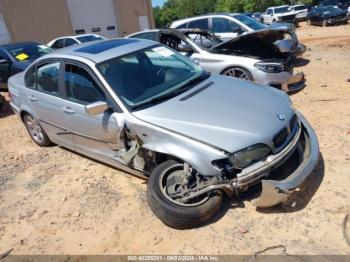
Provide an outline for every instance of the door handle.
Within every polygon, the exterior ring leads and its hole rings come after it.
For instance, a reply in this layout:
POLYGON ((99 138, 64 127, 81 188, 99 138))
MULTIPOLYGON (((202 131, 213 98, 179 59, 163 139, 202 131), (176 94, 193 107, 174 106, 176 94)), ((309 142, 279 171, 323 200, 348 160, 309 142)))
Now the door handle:
POLYGON ((74 114, 75 112, 72 108, 67 106, 68 107, 64 107, 63 110, 65 113, 70 114, 74 114))
POLYGON ((34 102, 39 100, 35 97, 36 96, 30 95, 29 98, 30 101, 34 101, 34 102))

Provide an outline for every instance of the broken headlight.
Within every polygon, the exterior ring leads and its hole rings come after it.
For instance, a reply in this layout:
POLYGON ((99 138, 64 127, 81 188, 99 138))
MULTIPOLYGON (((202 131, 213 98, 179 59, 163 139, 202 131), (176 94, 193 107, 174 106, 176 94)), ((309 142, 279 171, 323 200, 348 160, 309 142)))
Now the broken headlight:
POLYGON ((259 145, 254 145, 246 148, 231 155, 230 158, 231 163, 232 163, 234 168, 241 169, 246 167, 256 162, 265 158, 270 155, 271 151, 269 147, 265 145, 261 144, 257 144, 259 145))
POLYGON ((268 73, 279 73, 283 71, 284 71, 284 65, 281 63, 263 62, 258 62, 253 65, 260 70, 261 70, 268 73))

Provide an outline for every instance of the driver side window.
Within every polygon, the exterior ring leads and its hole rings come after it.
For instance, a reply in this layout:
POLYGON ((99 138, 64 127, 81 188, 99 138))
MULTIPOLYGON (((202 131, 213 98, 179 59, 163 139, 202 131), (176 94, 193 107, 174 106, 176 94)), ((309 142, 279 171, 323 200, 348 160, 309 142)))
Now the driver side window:
POLYGON ((231 33, 241 29, 241 27, 236 23, 228 19, 224 18, 213 18, 212 21, 213 25, 213 29, 214 33, 231 33))
POLYGON ((105 95, 93 78, 85 69, 76 65, 70 64, 65 64, 64 82, 67 98, 70 101, 85 105, 99 101, 106 101, 105 95))

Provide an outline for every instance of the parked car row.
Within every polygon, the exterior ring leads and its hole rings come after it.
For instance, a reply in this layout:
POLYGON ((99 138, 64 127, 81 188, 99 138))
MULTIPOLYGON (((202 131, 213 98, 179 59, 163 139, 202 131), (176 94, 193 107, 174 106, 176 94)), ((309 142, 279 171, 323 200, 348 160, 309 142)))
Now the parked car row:
POLYGON ((224 42, 219 38, 205 30, 197 29, 161 29, 159 30, 144 31, 130 35, 129 38, 138 38, 154 40, 167 46, 177 51, 186 56, 209 72, 257 82, 258 83, 272 86, 287 92, 301 90, 304 86, 304 77, 302 73, 297 74, 293 74, 294 60, 295 54, 297 47, 290 44, 291 40, 285 30, 260 30, 241 35, 230 40, 224 42), (256 43, 259 43, 260 48, 256 48, 256 43))
POLYGON ((303 87, 303 74, 293 74, 294 58, 302 52, 294 30, 285 24, 278 28, 268 27, 246 16, 221 14, 217 17, 205 17, 208 29, 224 28, 224 24, 216 25, 217 18, 225 24, 233 17, 244 31, 232 36, 218 36, 198 26, 204 21, 196 19, 178 22, 179 29, 162 29, 139 32, 123 39, 101 40, 83 43, 75 43, 67 47, 70 37, 56 39, 49 44, 57 50, 37 44, 41 51, 29 66, 30 53, 18 45, 16 49, 7 52, 22 63, 28 62, 27 67, 7 81, 11 100, 11 107, 26 127, 31 138, 39 146, 44 147, 56 144, 141 177, 148 179, 147 196, 148 203, 156 216, 168 226, 181 229, 195 227, 207 221, 219 210, 223 196, 233 197, 260 183, 263 189, 256 206, 263 208, 274 206, 286 200, 311 173, 318 161, 319 147, 315 132, 302 114, 294 108, 290 99, 284 91, 294 91, 303 87), (63 39, 63 48, 54 44, 63 39), (197 28, 192 28, 192 22, 197 23, 197 28))
POLYGON ((282 22, 286 22, 293 23, 297 25, 298 22, 305 21, 310 25, 320 25, 325 26, 344 23, 348 23, 348 18, 350 6, 350 0, 325 0, 320 2, 319 6, 311 7, 310 5, 302 4, 290 6, 286 5, 273 7, 268 8, 265 13, 261 14, 260 19, 261 23, 270 24, 282 22))

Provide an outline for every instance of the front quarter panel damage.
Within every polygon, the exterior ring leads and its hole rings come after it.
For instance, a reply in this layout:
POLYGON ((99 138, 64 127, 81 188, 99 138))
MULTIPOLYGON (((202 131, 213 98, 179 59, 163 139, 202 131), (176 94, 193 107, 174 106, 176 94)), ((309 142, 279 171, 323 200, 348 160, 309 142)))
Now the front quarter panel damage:
POLYGON ((204 144, 167 130, 140 121, 139 123, 129 123, 128 126, 129 130, 136 136, 137 136, 141 144, 140 148, 148 150, 157 153, 166 154, 181 160, 187 163, 197 170, 197 171, 204 176, 216 176, 221 175, 221 171, 212 165, 213 160, 221 159, 227 157, 224 152, 204 144))

